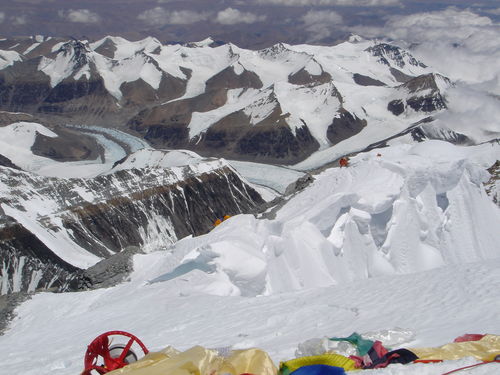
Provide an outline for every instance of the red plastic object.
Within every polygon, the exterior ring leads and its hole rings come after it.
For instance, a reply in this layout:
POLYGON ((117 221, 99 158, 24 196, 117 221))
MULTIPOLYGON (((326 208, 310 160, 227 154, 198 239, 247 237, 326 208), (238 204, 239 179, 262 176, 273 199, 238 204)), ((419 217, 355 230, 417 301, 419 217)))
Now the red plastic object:
POLYGON ((455 343, 473 341, 478 341, 482 339, 485 335, 483 334, 466 334, 456 338, 454 341, 455 343))
POLYGON ((447 372, 441 375, 447 375, 464 370, 479 366, 492 363, 500 363, 500 359, 498 360, 494 359, 496 360, 482 362, 467 366, 455 369, 451 371, 447 372))
POLYGON ((126 366, 128 363, 125 358, 129 355, 132 344, 137 343, 140 347, 146 356, 149 352, 145 345, 135 336, 125 331, 109 331, 98 336, 88 345, 84 360, 84 370, 81 375, 92 375, 93 370, 97 371, 101 375, 106 373, 126 366), (124 336, 129 338, 127 343, 121 352, 118 356, 112 356, 110 353, 110 336, 124 336), (103 360, 103 364, 99 365, 97 363, 100 356, 103 360))

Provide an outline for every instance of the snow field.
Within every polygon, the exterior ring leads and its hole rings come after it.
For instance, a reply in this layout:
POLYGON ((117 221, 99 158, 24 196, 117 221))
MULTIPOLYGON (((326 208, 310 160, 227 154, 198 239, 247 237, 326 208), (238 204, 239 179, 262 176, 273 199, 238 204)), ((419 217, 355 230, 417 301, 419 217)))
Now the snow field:
MULTIPOLYGON (((399 327, 414 333, 417 338, 396 347, 417 347, 442 345, 467 332, 480 332, 498 333, 497 315, 500 308, 498 282, 500 278, 500 263, 498 259, 492 261, 451 266, 415 274, 379 277, 371 280, 355 280, 349 285, 312 289, 255 298, 212 296, 188 288, 186 282, 179 278, 173 286, 162 283, 147 284, 156 260, 166 253, 154 253, 135 257, 137 271, 132 276, 132 281, 113 288, 81 293, 55 294, 46 293, 38 294, 17 309, 17 316, 4 336, 0 337, 0 348, 4 354, 3 369, 6 373, 39 374, 75 374, 82 370, 84 350, 94 337, 107 330, 124 329, 137 335, 153 351, 171 345, 182 351, 194 346, 243 348, 258 347, 268 351, 275 363, 292 358, 299 344, 311 338, 319 337, 346 336, 353 332, 379 331, 399 327)), ((394 365, 385 369, 367 372, 381 374, 436 374, 476 362, 472 358, 435 364, 394 365)), ((491 374, 491 367, 485 366, 470 372, 476 374, 491 374)))

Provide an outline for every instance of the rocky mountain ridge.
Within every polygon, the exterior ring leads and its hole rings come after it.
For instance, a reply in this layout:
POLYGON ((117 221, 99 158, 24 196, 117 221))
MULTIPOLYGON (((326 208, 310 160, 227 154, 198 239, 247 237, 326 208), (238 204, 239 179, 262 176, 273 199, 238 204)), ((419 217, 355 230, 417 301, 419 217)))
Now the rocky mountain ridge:
POLYGON ((167 169, 161 168, 124 169, 89 179, 61 179, 44 177, 0 166, 0 262, 3 266, 0 278, 1 294, 39 289, 68 290, 70 284, 77 275, 79 271, 130 246, 139 246, 143 249, 163 247, 187 235, 199 235, 213 228, 214 220, 227 214, 231 215, 250 211, 263 202, 259 194, 246 184, 232 168, 222 161, 205 161, 197 164, 167 169))

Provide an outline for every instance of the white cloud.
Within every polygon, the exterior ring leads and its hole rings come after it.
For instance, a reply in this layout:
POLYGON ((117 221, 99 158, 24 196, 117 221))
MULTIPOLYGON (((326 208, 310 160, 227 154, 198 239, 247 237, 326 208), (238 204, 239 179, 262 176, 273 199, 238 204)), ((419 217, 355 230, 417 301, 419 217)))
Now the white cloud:
POLYGON ((341 24, 343 20, 341 15, 334 11, 317 11, 311 10, 301 18, 305 25, 311 25, 319 23, 324 23, 332 25, 341 24))
MULTIPOLYGON (((355 31, 370 37, 381 36, 416 44, 413 51, 419 55, 425 63, 431 65, 454 80, 459 80, 475 84, 498 79, 500 72, 500 24, 496 24, 489 18, 478 15, 468 10, 460 10, 452 7, 442 11, 418 13, 402 17, 393 17, 389 19, 383 28, 359 28, 355 31)), ((500 84, 493 92, 500 96, 500 84)))
POLYGON ((401 5, 400 0, 256 0, 257 3, 263 5, 271 5, 294 6, 388 6, 401 5))
POLYGON ((187 10, 172 11, 168 11, 161 7, 155 7, 157 8, 150 9, 143 12, 138 15, 138 19, 142 20, 151 25, 158 26, 169 24, 191 24, 209 19, 210 14, 206 12, 198 12, 187 10))
POLYGON ((492 19, 480 16, 468 10, 462 11, 455 8, 449 8, 443 11, 427 12, 415 14, 404 17, 392 17, 384 27, 389 37, 415 41, 422 41, 434 38, 440 39, 444 38, 457 39, 465 38, 472 34, 479 27, 492 25, 492 19))
POLYGON ((500 8, 496 8, 498 9, 481 9, 483 12, 494 15, 500 15, 500 8))
POLYGON ((22 15, 20 16, 14 16, 10 17, 10 22, 14 25, 25 25, 27 22, 27 17, 26 15, 22 15))
POLYGON ((452 7, 441 11, 419 13, 401 17, 391 17, 382 28, 357 27, 354 31, 369 37, 386 37, 394 40, 406 47, 411 46, 412 54, 435 71, 450 77, 457 85, 447 92, 449 110, 440 115, 440 121, 450 128, 467 134, 467 128, 474 127, 491 132, 500 132, 500 100, 493 96, 500 96, 500 30, 500 24, 494 22, 488 17, 481 16, 469 10, 462 10, 452 7))
POLYGON ((301 17, 302 22, 304 23, 305 29, 310 35, 309 42, 314 42, 319 41, 330 36, 335 27, 342 24, 343 20, 341 15, 334 11, 317 11, 311 10, 301 17))
POLYGON ((241 23, 245 23, 249 24, 257 22, 263 22, 266 18, 265 14, 260 16, 250 12, 243 12, 237 9, 231 8, 226 8, 226 9, 218 12, 216 17, 215 22, 226 25, 231 25, 241 23))
POLYGON ((71 22, 80 23, 96 23, 100 21, 99 15, 87 9, 70 9, 66 11, 61 10, 57 14, 62 18, 64 18, 71 22))

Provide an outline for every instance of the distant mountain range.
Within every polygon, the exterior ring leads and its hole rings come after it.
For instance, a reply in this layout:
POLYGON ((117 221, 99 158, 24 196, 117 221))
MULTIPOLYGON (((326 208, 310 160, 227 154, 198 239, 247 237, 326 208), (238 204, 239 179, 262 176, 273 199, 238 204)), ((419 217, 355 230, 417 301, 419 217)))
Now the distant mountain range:
MULTIPOLYGON (((353 35, 346 42, 330 47, 321 46, 277 44, 262 50, 246 50, 231 44, 219 44, 210 39, 195 43, 164 45, 154 38, 131 42, 119 37, 107 37, 94 43, 37 36, 32 38, 0 40, 0 111, 29 113, 49 127, 58 124, 97 125, 117 128, 145 138, 152 146, 194 150, 202 155, 281 164, 292 164, 302 161, 314 152, 331 146, 350 138, 359 148, 395 135, 436 113, 446 109, 446 92, 452 83, 445 77, 433 71, 407 51, 395 45, 368 40, 353 35)), ((420 131, 420 136, 432 136, 440 132, 420 131)), ((454 139, 468 140, 454 135, 454 139)))

